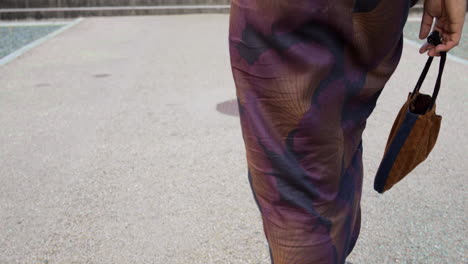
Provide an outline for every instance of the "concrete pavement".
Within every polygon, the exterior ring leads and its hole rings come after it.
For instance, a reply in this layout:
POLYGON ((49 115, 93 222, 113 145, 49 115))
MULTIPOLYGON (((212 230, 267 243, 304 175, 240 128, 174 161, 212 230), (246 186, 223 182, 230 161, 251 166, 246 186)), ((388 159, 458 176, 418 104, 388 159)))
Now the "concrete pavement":
MULTIPOLYGON (((227 37, 228 15, 187 15, 182 16, 154 16, 89 18, 19 57, 0 69, 0 263, 169 263, 174 264, 201 263, 270 263, 260 217, 248 184, 245 154, 238 117, 216 111, 218 104, 235 99, 235 90, 230 70, 227 37)), ((348 260, 354 264, 395 263, 467 263, 466 199, 465 182, 468 169, 466 153, 468 141, 466 116, 468 66, 448 60, 437 111, 443 116, 442 128, 436 147, 428 160, 391 191, 381 196, 371 188, 393 119, 408 93, 414 86, 427 56, 420 55, 415 47, 406 44, 400 64, 381 96, 364 135, 364 156, 365 176, 362 201, 363 219, 360 239, 348 260)), ((429 77, 422 89, 427 92, 432 90, 435 78, 429 77)))

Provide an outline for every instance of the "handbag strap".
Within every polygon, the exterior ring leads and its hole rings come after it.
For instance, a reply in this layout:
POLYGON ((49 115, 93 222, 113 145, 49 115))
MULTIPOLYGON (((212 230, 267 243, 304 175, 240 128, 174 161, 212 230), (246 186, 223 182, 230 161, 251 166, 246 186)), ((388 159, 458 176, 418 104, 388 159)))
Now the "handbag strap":
MULTIPOLYGON (((432 99, 429 109, 432 109, 433 105, 434 105, 438 95, 440 88, 442 76, 446 60, 446 52, 440 52, 440 57, 439 70, 435 87, 433 92, 432 99)), ((430 56, 427 61, 423 70, 413 91, 412 96, 419 91, 426 77, 433 60, 433 56, 430 56)), ((438 31, 433 31, 427 39, 429 43, 435 46, 442 43, 440 39, 438 31)))

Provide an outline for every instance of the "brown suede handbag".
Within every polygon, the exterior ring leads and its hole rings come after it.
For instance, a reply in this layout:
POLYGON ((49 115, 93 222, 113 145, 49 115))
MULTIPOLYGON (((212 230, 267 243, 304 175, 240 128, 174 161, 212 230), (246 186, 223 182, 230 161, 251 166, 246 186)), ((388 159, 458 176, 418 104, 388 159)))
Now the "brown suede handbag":
MULTIPOLYGON (((418 92, 427 74, 434 57, 429 57, 416 85, 412 93, 410 92, 406 101, 400 110, 395 120, 388 138, 383 158, 379 166, 374 182, 374 188, 377 192, 382 193, 388 190, 406 176, 417 166, 426 159, 433 148, 436 142, 439 132, 442 117, 436 114, 436 99, 440 88, 442 75, 446 59, 446 52, 440 52, 440 62, 438 75, 435 87, 432 96, 418 92)), ((426 41, 436 46, 441 43, 438 31, 433 31, 426 41)))

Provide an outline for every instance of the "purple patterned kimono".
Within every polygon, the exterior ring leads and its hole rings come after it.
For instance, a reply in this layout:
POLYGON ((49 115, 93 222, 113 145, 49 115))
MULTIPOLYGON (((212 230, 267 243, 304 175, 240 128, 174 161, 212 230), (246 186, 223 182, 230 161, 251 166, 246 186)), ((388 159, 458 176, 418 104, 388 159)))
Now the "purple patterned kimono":
POLYGON ((304 264, 343 263, 355 245, 360 231, 360 205, 363 175, 362 156, 362 134, 369 117, 384 86, 398 65, 402 50, 402 31, 407 19, 409 8, 415 4, 412 0, 232 0, 230 17, 229 38, 232 71, 235 83, 243 138, 245 145, 250 185, 263 220, 264 232, 269 246, 272 264, 304 264))

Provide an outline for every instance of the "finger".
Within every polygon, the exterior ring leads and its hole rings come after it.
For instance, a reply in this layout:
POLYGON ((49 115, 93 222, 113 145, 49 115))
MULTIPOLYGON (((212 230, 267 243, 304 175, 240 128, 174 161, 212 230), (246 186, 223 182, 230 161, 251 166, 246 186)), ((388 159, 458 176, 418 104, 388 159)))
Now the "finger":
POLYGON ((421 54, 427 51, 428 50, 433 49, 434 47, 434 45, 430 44, 426 42, 427 43, 425 43, 420 47, 419 51, 421 54))
POLYGON ((433 22, 433 17, 426 12, 424 12, 423 15, 421 23, 420 31, 419 36, 420 39, 424 39, 428 36, 432 26, 433 22))
POLYGON ((439 52, 444 51, 446 52, 450 50, 456 46, 453 42, 447 42, 447 44, 440 44, 436 46, 435 51, 439 52))
POLYGON ((435 49, 439 52, 443 51, 447 52, 453 48, 458 45, 459 41, 453 40, 449 40, 445 42, 445 43, 437 45, 435 49))
POLYGON ((440 56, 440 53, 438 52, 434 49, 430 49, 428 53, 428 55, 432 57, 436 56, 440 56))

